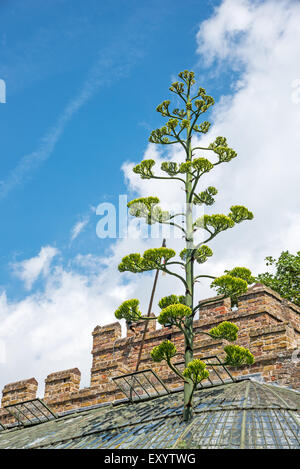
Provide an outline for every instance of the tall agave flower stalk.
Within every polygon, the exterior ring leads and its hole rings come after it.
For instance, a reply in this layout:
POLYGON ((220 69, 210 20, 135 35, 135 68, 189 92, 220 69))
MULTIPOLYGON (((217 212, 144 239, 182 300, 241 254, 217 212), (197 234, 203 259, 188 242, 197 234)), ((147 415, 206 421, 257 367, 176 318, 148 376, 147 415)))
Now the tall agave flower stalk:
MULTIPOLYGON (((160 175, 154 173, 155 160, 149 159, 144 160, 132 169, 144 179, 172 180, 184 187, 185 201, 185 209, 180 213, 172 213, 162 210, 158 197, 145 197, 133 200, 128 203, 129 213, 136 217, 142 218, 149 224, 157 223, 169 225, 183 232, 185 246, 179 255, 180 259, 174 260, 176 254, 174 250, 164 247, 146 250, 143 254, 133 253, 125 256, 119 266, 119 271, 138 273, 157 269, 179 279, 184 287, 185 294, 181 296, 175 294, 162 298, 159 303, 160 313, 157 317, 142 317, 138 299, 131 299, 122 303, 115 313, 116 318, 132 322, 143 320, 157 320, 162 325, 175 326, 183 333, 185 344, 185 368, 182 373, 171 360, 178 354, 172 341, 164 341, 153 349, 151 353, 152 359, 157 362, 165 361, 171 369, 184 383, 184 408, 183 417, 186 422, 192 418, 192 398, 196 386, 210 374, 201 360, 193 358, 193 342, 194 338, 193 325, 194 316, 200 308, 200 304, 194 306, 194 283, 201 278, 208 278, 212 280, 211 286, 224 298, 229 296, 233 305, 237 303, 238 296, 245 292, 254 280, 249 269, 238 267, 226 272, 221 277, 215 277, 202 273, 195 276, 194 269, 195 263, 203 265, 213 253, 208 244, 219 234, 246 220, 251 220, 254 216, 246 207, 238 205, 232 206, 228 214, 205 214, 198 218, 194 217, 194 205, 210 206, 214 204, 217 191, 215 187, 209 186, 198 193, 197 188, 201 178, 221 164, 226 163, 237 157, 237 153, 228 146, 226 138, 218 137, 206 147, 193 146, 193 136, 206 134, 211 126, 207 120, 199 123, 199 119, 215 102, 201 86, 193 93, 195 83, 194 72, 186 71, 179 73, 180 81, 171 84, 170 90, 182 101, 182 109, 176 108, 170 111, 170 100, 163 101, 156 109, 167 120, 166 125, 152 132, 149 141, 155 144, 166 145, 178 144, 183 148, 185 157, 181 163, 170 161, 162 162, 160 175), (203 230, 205 240, 195 243, 195 234, 197 230, 203 230), (184 217, 184 227, 176 222, 177 217, 184 217), (178 274, 177 266, 181 267, 185 275, 178 274)), ((249 350, 237 345, 228 344, 224 347, 226 358, 222 364, 234 366, 253 363, 254 359, 249 350)), ((221 338, 231 342, 237 341, 238 327, 230 322, 223 322, 208 332, 200 332, 213 338, 221 338)), ((201 307, 208 305, 209 301, 201 303, 201 307)))

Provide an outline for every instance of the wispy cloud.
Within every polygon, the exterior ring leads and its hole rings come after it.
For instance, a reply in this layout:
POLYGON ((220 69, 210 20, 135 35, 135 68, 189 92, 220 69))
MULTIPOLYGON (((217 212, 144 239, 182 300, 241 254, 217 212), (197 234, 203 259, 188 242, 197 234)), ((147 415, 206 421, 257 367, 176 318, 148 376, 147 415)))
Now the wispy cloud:
POLYGON ((56 248, 50 246, 42 247, 38 255, 29 259, 24 260, 20 262, 16 262, 11 264, 14 273, 17 277, 23 281, 27 290, 31 289, 34 283, 40 275, 47 276, 49 272, 50 266, 53 259, 59 252, 56 248))
MULTIPOLYGON (((105 85, 104 71, 110 67, 103 60, 99 60, 92 71, 89 77, 84 84, 78 95, 69 102, 53 126, 49 129, 41 140, 37 149, 28 155, 23 156, 8 178, 2 182, 0 189, 0 199, 4 198, 16 186, 24 181, 27 176, 50 156, 65 129, 66 126, 78 110, 97 92, 101 85, 105 85)), ((120 71, 120 76, 122 75, 122 71, 120 71)))
POLYGON ((69 122, 76 113, 98 92, 101 87, 109 86, 116 81, 126 76, 137 61, 143 56, 142 49, 146 30, 140 31, 139 19, 140 11, 131 18, 125 26, 124 30, 131 32, 125 41, 121 30, 115 37, 113 42, 104 50, 100 50, 94 63, 88 72, 87 77, 77 95, 70 100, 61 113, 54 125, 50 127, 43 137, 42 137, 36 150, 22 157, 17 165, 11 172, 6 180, 1 181, 0 190, 0 199, 5 198, 9 192, 29 178, 30 174, 50 156, 69 122))
POLYGON ((90 218, 87 215, 85 218, 77 222, 72 228, 71 233, 71 238, 70 236, 71 242, 75 240, 84 229, 88 223, 90 218))

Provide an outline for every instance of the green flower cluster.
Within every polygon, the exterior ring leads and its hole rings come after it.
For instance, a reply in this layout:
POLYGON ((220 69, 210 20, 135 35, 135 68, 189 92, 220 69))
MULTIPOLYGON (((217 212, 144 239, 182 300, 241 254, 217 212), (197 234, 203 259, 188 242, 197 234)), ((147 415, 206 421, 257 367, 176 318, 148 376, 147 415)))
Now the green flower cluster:
POLYGON ((224 351, 226 352, 225 364, 227 365, 234 366, 239 366, 247 364, 250 365, 254 363, 254 357, 251 352, 247 349, 243 347, 236 345, 229 345, 224 347, 224 351))
POLYGON ((192 167, 197 171, 198 175, 201 175, 205 173, 210 171, 213 167, 214 166, 208 159, 204 158, 200 157, 202 158, 197 158, 192 161, 192 167))
POLYGON ((185 304, 185 295, 179 296, 173 294, 162 298, 161 299, 158 304, 161 310, 162 309, 166 308, 168 306, 176 304, 185 304))
POLYGON ((151 270, 157 268, 154 263, 150 263, 146 261, 145 260, 139 253, 131 253, 123 258, 121 262, 118 267, 119 272, 124 272, 126 271, 134 273, 138 273, 151 270))
POLYGON ((215 279, 211 284, 211 288, 215 288, 218 293, 223 295, 231 298, 232 306, 237 304, 238 295, 239 296, 247 291, 248 285, 246 280, 226 274, 215 279))
POLYGON ((194 130, 197 132, 205 134, 207 133, 211 125, 208 121, 205 121, 198 125, 199 124, 195 124, 194 126, 194 130))
POLYGON ((135 199, 127 203, 128 208, 129 206, 129 211, 130 215, 140 218, 144 218, 146 223, 151 224, 158 222, 162 223, 170 219, 170 214, 168 211, 164 211, 158 206, 159 200, 157 197, 147 197, 135 199))
POLYGON ((178 120, 174 118, 170 118, 166 124, 167 127, 169 131, 170 132, 175 130, 178 124, 178 120))
POLYGON ((165 360, 168 362, 176 355, 177 351, 175 346, 171 341, 167 340, 163 342, 159 345, 154 347, 151 352, 150 354, 153 361, 158 362, 165 360))
POLYGON ((122 272, 128 271, 133 273, 137 273, 151 270, 159 268, 164 266, 170 259, 176 255, 175 251, 169 248, 161 247, 147 250, 144 252, 143 257, 138 253, 133 253, 128 255, 124 257, 118 267, 119 271, 122 272))
POLYGON ((211 96, 202 94, 202 96, 200 97, 204 98, 200 100, 196 99, 194 102, 197 110, 196 109, 195 114, 199 115, 207 111, 209 107, 213 105, 214 104, 214 100, 211 96))
POLYGON ((168 137, 169 136, 171 135, 170 131, 169 131, 167 126, 164 126, 159 129, 156 129, 152 131, 149 138, 149 142, 151 143, 162 144, 166 144, 170 143, 170 141, 168 137))
POLYGON ((212 186, 209 186, 206 190, 198 194, 195 194, 193 199, 193 203, 196 205, 200 205, 204 204, 209 206, 214 204, 215 200, 213 196, 217 194, 218 192, 216 188, 212 186))
POLYGON ((146 261, 156 262, 157 263, 161 263, 163 259, 167 262, 173 257, 176 255, 176 252, 172 249, 164 247, 159 247, 161 248, 155 248, 146 250, 143 255, 143 256, 146 261))
MULTIPOLYGON (((195 97, 194 95, 196 109, 193 112, 193 114, 197 114, 197 116, 207 111, 210 106, 214 104, 214 99, 210 96, 206 94, 206 90, 200 86, 197 93, 195 97), (200 98, 202 99, 195 99, 200 98)), ((184 72, 180 72, 178 76, 184 81, 188 88, 195 84, 194 73, 186 70, 184 72)), ((180 96, 184 94, 184 83, 180 82, 174 82, 169 89, 173 92, 180 96)), ((192 110, 192 102, 186 102, 186 110, 192 110)))
POLYGON ((206 364, 200 360, 199 359, 195 359, 191 361, 185 369, 183 373, 183 377, 190 379, 194 384, 195 385, 199 384, 202 380, 206 379, 209 377, 209 373, 207 369, 206 368, 206 364))
POLYGON ((251 271, 249 269, 242 267, 236 267, 231 270, 226 270, 224 275, 217 278, 211 283, 211 288, 215 288, 218 293, 231 298, 232 306, 237 304, 238 296, 246 292, 249 285, 255 282, 255 278, 251 275, 251 271))
POLYGON ((179 168, 176 162, 163 162, 161 165, 161 169, 165 172, 170 176, 173 177, 179 173, 179 168))
POLYGON ((169 220, 171 216, 169 212, 168 211, 164 211, 158 206, 154 206, 151 212, 151 224, 155 223, 156 222, 163 223, 169 220))
POLYGON ((155 165, 155 161, 152 159, 147 159, 149 160, 144 160, 133 168, 133 172, 140 175, 142 179, 149 179, 153 177, 152 167, 155 165))
POLYGON ((180 173, 185 174, 192 171, 197 171, 198 175, 209 171, 213 168, 213 164, 205 158, 198 158, 192 161, 188 161, 178 164, 174 162, 163 162, 161 165, 161 169, 166 172, 171 176, 174 176, 180 173))
POLYGON ((139 309, 138 308, 139 304, 139 300, 137 299, 131 299, 123 302, 115 312, 115 317, 120 320, 120 319, 124 319, 127 321, 132 322, 137 321, 141 319, 141 313, 139 309))
POLYGON ((183 174, 185 174, 189 172, 190 172, 191 166, 192 168, 192 162, 190 161, 186 161, 188 162, 184 162, 180 164, 179 168, 179 172, 183 174))
MULTIPOLYGON (((173 117, 171 117, 168 121, 165 126, 159 128, 152 131, 149 138, 149 142, 159 144, 166 144, 177 143, 178 140, 172 141, 171 142, 169 138, 170 136, 179 138, 178 130, 176 133, 176 129, 178 125, 178 119, 173 117)), ((189 121, 179 116, 183 115, 182 111, 178 113, 178 117, 180 117, 181 122, 180 123, 180 128, 179 132, 185 128, 189 126, 189 121)), ((170 114, 165 114, 168 115, 170 114)))
POLYGON ((162 116, 169 116, 170 114, 169 109, 170 101, 168 100, 166 100, 161 103, 161 104, 157 106, 156 111, 162 114, 162 116))
POLYGON ((208 231, 213 234, 215 234, 233 227, 235 223, 230 217, 223 214, 219 214, 207 215, 197 218, 194 224, 194 227, 206 229, 208 231))
POLYGON ((187 113, 185 109, 182 109, 176 108, 173 110, 173 114, 177 116, 179 117, 177 118, 184 119, 185 116, 186 118, 187 113))
MULTIPOLYGON (((233 227, 235 223, 239 223, 246 220, 251 220, 253 217, 253 213, 243 206, 231 206, 229 215, 220 214, 204 215, 198 218, 194 223, 194 227, 206 229, 206 230, 215 235, 222 231, 226 230, 233 227)), ((199 195, 201 196, 203 193, 199 195)))
POLYGON ((228 216, 236 223, 239 223, 246 220, 250 220, 254 218, 254 217, 253 213, 243 206, 235 205, 237 206, 232 206, 230 207, 230 211, 231 211, 228 216))
MULTIPOLYGON (((194 253, 194 257, 196 261, 200 264, 203 264, 205 261, 206 263, 207 258, 212 256, 213 255, 213 251, 206 245, 202 245, 201 247, 197 249, 194 253)), ((186 261, 188 254, 189 251, 186 248, 181 251, 180 256, 182 260, 186 261)))
POLYGON ((218 136, 213 143, 210 144, 208 148, 213 149, 215 149, 221 147, 228 147, 227 140, 225 137, 219 136, 218 136))
POLYGON ((172 304, 162 309, 161 312, 158 317, 158 322, 162 325, 166 326, 167 325, 181 325, 181 324, 183 320, 186 316, 190 316, 192 313, 192 309, 187 306, 183 304, 179 303, 175 304, 172 304))
POLYGON ((138 217, 144 217, 146 218, 151 212, 153 206, 158 204, 160 202, 159 198, 155 197, 141 197, 143 198, 138 198, 131 201, 127 203, 127 207, 129 208, 129 214, 138 217))
MULTIPOLYGON (((190 87, 194 84, 195 84, 194 73, 187 70, 184 71, 179 73, 178 75, 185 83, 187 85, 190 87)), ((184 83, 180 82, 173 82, 170 87, 169 89, 170 91, 180 95, 184 93, 184 83)), ((202 90, 206 91, 203 89, 202 89, 202 90)))
POLYGON ((249 285, 255 282, 256 281, 255 277, 252 276, 250 270, 244 267, 236 267, 230 270, 225 270, 225 273, 233 277, 240 278, 246 281, 248 285, 249 285))
POLYGON ((208 148, 212 149, 218 156, 219 160, 217 164, 230 161, 237 156, 237 153, 232 149, 228 147, 227 141, 225 137, 220 137, 220 136, 216 138, 214 142, 210 144, 208 148))
POLYGON ((169 89, 172 93, 173 92, 177 94, 181 94, 184 93, 184 84, 180 82, 173 82, 170 87, 169 89))
POLYGON ((209 331, 209 333, 212 338, 219 339, 225 339, 231 342, 235 341, 236 340, 238 336, 238 332, 239 328, 234 324, 230 322, 226 321, 224 321, 217 326, 213 328, 209 331))
MULTIPOLYGON (((194 80, 195 75, 194 72, 186 70, 183 70, 185 71, 179 73, 178 76, 189 86, 193 86, 191 85, 195 84, 195 78, 194 80)), ((202 87, 201 90, 205 91, 202 87)))

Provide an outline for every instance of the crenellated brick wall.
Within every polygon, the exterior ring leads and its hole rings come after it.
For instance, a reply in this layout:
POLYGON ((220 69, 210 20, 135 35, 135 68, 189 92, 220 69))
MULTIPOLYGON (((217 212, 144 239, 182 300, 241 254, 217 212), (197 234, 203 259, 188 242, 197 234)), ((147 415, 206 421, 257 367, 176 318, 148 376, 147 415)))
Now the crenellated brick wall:
POLYGON ((34 377, 29 379, 16 382, 5 385, 2 391, 2 400, 1 402, 2 408, 0 408, 0 423, 5 424, 13 423, 16 420, 10 416, 7 411, 5 411, 4 407, 26 401, 31 399, 35 399, 36 397, 38 387, 38 383, 34 377))
MULTIPOLYGON (((212 339, 198 332, 207 331, 222 321, 231 321, 239 326, 239 335, 238 344, 250 348, 256 359, 254 365, 230 369, 235 377, 259 372, 265 380, 298 389, 300 388, 300 362, 291 359, 300 347, 300 308, 282 298, 272 290, 260 284, 256 284, 239 298, 238 309, 232 311, 229 299, 222 300, 218 297, 211 298, 211 304, 200 309, 199 319, 194 321, 194 356, 198 358, 217 354, 222 359, 224 341, 212 339)), ((145 323, 142 321, 127 328, 127 336, 122 338, 120 322, 116 322, 105 326, 96 326, 92 333, 93 339, 91 376, 90 387, 80 389, 80 371, 76 368, 53 373, 47 376, 44 399, 46 403, 59 412, 97 404, 125 397, 110 378, 121 374, 134 371, 141 342, 145 323)), ((150 357, 150 351, 164 339, 169 339, 174 342, 179 353, 178 362, 183 359, 184 343, 182 333, 175 328, 166 328, 156 329, 156 321, 149 321, 141 360, 140 369, 152 367, 171 389, 182 384, 164 363, 154 363, 150 357)), ((6 385, 3 390, 2 407, 0 411, 0 421, 5 422, 6 411, 2 408, 11 403, 23 401, 35 397, 37 388, 37 381, 33 378, 28 380, 6 385)))
POLYGON ((45 381, 45 392, 44 396, 45 400, 58 399, 62 399, 66 396, 70 397, 73 393, 78 391, 80 386, 81 373, 77 368, 73 368, 75 369, 70 369, 48 375, 45 381))
POLYGON ((29 379, 16 382, 5 385, 2 392, 2 402, 1 400, 2 407, 18 403, 27 400, 36 398, 37 389, 38 387, 38 383, 34 377, 29 379))

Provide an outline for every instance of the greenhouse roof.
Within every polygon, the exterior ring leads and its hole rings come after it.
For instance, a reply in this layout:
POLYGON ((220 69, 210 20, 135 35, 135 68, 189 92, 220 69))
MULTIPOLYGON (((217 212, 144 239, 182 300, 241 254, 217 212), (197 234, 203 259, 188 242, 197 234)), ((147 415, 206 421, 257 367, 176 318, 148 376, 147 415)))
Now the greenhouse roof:
POLYGON ((0 431, 0 448, 21 448, 86 449, 107 448, 112 449, 121 448, 148 449, 163 448, 218 448, 222 449, 235 448, 300 448, 300 392, 247 379, 199 390, 194 394, 194 418, 188 423, 182 422, 183 395, 182 390, 144 401, 131 403, 127 402, 104 405, 91 409, 76 411, 47 422, 28 427, 17 427, 0 431))

